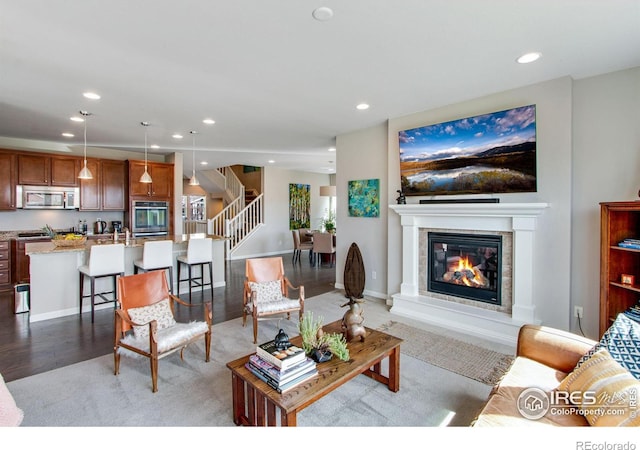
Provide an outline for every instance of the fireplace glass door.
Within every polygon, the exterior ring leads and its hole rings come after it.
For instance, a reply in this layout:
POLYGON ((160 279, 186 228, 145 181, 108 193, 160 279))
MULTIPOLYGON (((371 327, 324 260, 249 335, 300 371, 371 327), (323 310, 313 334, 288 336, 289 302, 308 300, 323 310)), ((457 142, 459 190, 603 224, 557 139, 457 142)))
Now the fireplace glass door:
POLYGON ((478 301, 496 305, 501 305, 501 298, 500 294, 502 265, 502 236, 488 235, 428 232, 428 271, 427 278, 429 291, 478 301))

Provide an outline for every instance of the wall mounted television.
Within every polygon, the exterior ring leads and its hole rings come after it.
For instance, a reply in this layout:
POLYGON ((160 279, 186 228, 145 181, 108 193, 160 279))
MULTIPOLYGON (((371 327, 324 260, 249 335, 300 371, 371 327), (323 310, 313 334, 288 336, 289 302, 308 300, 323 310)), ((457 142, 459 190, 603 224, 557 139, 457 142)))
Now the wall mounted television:
POLYGON ((401 185, 404 194, 408 196, 426 196, 464 194, 486 194, 536 192, 536 105, 528 105, 498 112, 494 112, 467 118, 400 131, 398 135, 399 145, 401 185))

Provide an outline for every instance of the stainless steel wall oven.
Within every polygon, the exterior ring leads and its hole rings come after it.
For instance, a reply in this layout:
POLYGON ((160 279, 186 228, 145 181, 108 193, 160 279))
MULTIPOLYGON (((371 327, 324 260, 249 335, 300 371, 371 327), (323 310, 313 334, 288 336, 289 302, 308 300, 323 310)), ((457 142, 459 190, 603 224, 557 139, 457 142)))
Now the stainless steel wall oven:
POLYGON ((169 203, 162 201, 134 201, 132 213, 132 233, 134 237, 151 236, 159 236, 168 235, 169 227, 169 203))

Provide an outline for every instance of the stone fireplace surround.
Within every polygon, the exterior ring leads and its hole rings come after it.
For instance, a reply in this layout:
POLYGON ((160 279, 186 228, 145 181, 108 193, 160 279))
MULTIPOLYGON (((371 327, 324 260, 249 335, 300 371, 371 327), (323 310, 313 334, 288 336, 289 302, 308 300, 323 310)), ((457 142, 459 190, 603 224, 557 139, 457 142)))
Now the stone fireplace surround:
POLYGON ((393 295, 392 313, 511 346, 515 345, 519 328, 524 323, 540 323, 535 317, 535 301, 533 295, 533 279, 534 243, 536 219, 549 204, 543 203, 439 203, 427 204, 390 205, 391 209, 401 216, 402 234, 402 275, 401 292, 393 295), (512 261, 511 312, 490 310, 472 305, 444 300, 420 289, 420 266, 421 250, 420 241, 421 229, 439 229, 454 232, 466 232, 470 230, 492 233, 512 233, 512 261))

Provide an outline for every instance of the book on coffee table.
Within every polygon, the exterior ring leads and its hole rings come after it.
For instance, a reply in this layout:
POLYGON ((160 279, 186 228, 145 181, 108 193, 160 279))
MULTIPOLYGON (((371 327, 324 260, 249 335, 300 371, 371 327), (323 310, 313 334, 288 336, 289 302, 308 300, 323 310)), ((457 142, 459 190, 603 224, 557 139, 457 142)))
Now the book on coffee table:
POLYGON ((286 370, 282 370, 278 367, 261 358, 256 354, 249 356, 249 363, 264 375, 270 378, 275 382, 281 384, 285 383, 303 374, 316 368, 316 363, 312 359, 307 357, 301 362, 292 366, 286 370))
POLYGON ((279 393, 283 393, 314 377, 318 373, 317 368, 313 367, 313 369, 300 375, 285 383, 280 384, 276 382, 267 376, 262 373, 249 362, 248 361, 245 365, 246 368, 257 377, 266 383, 275 390, 279 393))
POLYGON ((306 357, 304 350, 301 348, 293 345, 285 350, 278 350, 275 345, 275 341, 271 339, 271 341, 261 344, 256 347, 256 354, 265 360, 278 367, 282 370, 284 370, 298 363, 303 361, 306 357))

